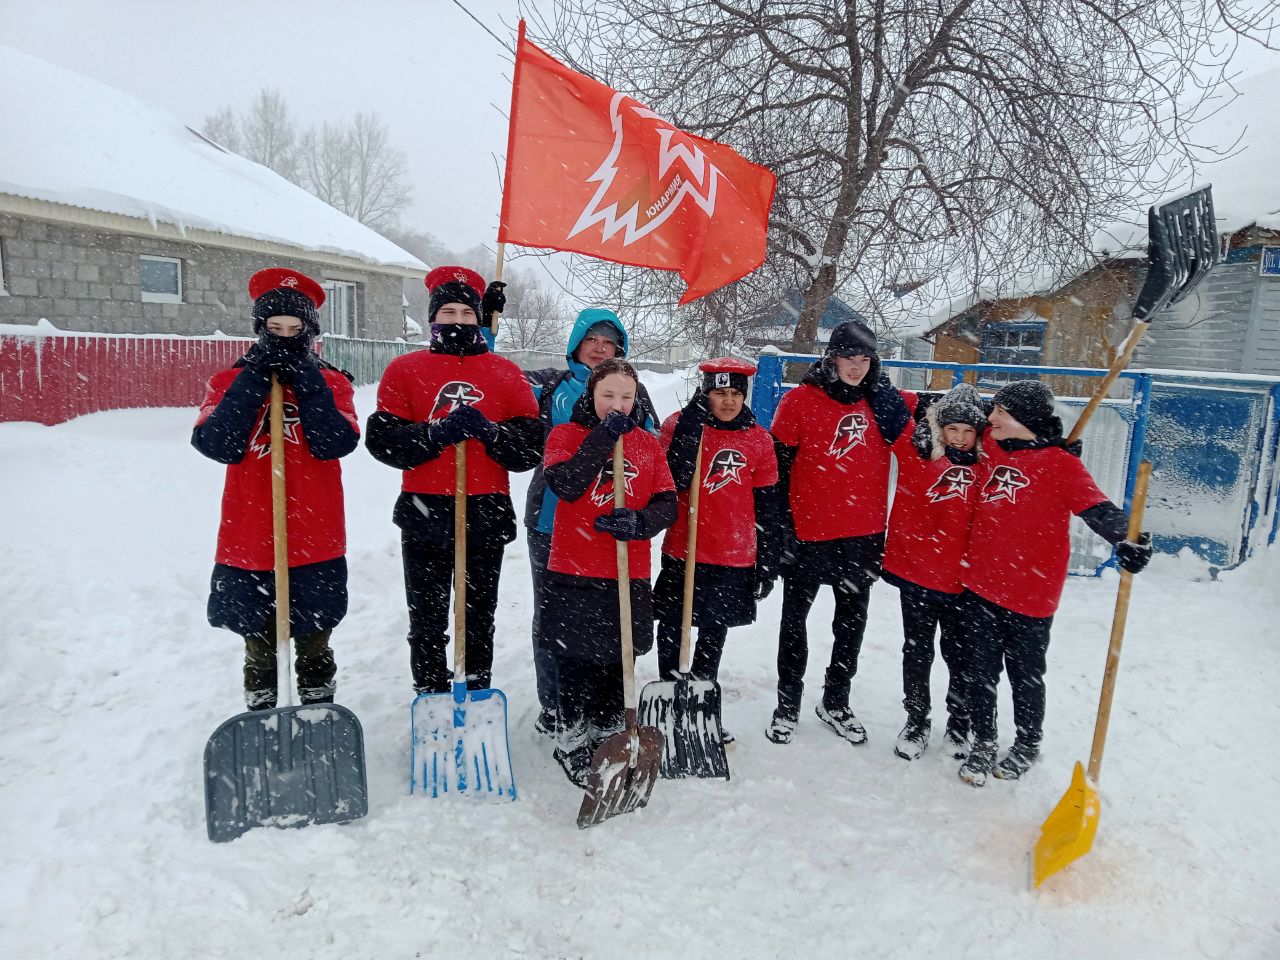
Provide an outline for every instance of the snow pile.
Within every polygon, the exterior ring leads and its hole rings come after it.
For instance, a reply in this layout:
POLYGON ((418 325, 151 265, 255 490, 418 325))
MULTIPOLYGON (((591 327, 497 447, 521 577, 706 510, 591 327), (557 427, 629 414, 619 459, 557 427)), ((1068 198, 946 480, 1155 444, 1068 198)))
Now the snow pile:
POLYGON ((371 263, 426 271, 426 265, 388 240, 266 168, 226 151, 189 129, 169 113, 100 83, 0 44, 0 126, 11 135, 0 136, 0 193, 121 215, 174 224, 181 232, 191 228, 288 245, 303 250, 336 254, 371 263))
MULTIPOLYGON (((1033 894, 1025 889, 1026 854, 1089 747, 1117 579, 1072 579, 1053 632, 1045 758, 1023 783, 966 788, 939 751, 946 672, 934 669, 934 745, 914 764, 894 758, 891 745, 903 723, 897 591, 877 584, 853 702, 871 741, 855 749, 825 730, 811 713, 830 647, 828 591, 812 613, 809 688, 795 743, 779 748, 762 737, 772 705, 779 590, 764 605, 759 624, 731 631, 722 669, 725 726, 737 735, 730 782, 658 782, 650 808, 581 833, 574 824, 579 799, 531 727, 537 710, 529 646, 530 590, 524 539, 508 547, 501 590, 495 677, 510 699, 511 751, 521 798, 515 804, 483 807, 407 796, 410 677, 397 530, 389 522, 400 476, 359 450, 344 461, 350 541, 352 613, 335 633, 340 698, 364 723, 371 809, 368 818, 347 826, 255 831, 228 845, 206 841, 200 767, 205 739, 240 706, 240 640, 204 622, 223 470, 188 447, 194 409, 97 413, 57 427, 0 423, 0 476, 8 501, 0 552, 7 587, 0 596, 0 791, 1 937, 7 957, 245 958, 855 957, 1276 957, 1280 942, 1273 892, 1280 883, 1280 827, 1271 812, 1280 787, 1280 755, 1266 745, 1278 724, 1280 553, 1273 549, 1214 583, 1184 559, 1161 557, 1137 580, 1102 777, 1103 817, 1093 852, 1033 894)), ((686 388, 681 373, 647 379, 662 413, 670 413, 686 388)), ((1006 689, 1000 701, 1005 745, 1013 721, 1006 689)), ((374 388, 356 394, 362 418, 373 409, 374 388)), ((653 654, 639 663, 640 682, 655 677, 653 654)), ((512 493, 522 505, 526 479, 518 477, 512 493)))

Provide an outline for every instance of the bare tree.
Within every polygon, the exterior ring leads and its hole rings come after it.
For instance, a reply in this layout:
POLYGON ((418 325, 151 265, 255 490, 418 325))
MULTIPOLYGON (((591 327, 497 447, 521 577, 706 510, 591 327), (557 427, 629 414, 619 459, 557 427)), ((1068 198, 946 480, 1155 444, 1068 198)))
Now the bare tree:
MULTIPOLYGON (((1176 186, 1185 161, 1197 155, 1190 130, 1225 81, 1230 54, 1243 35, 1268 44, 1276 20, 1273 2, 1260 13, 1249 0, 1220 0, 1205 4, 1167 0, 1136 0, 1126 5, 1070 0, 563 0, 536 28, 563 59, 655 109, 686 129, 732 145, 779 176, 764 267, 725 301, 762 302, 794 286, 804 293, 793 348, 811 350, 820 317, 834 292, 876 317, 883 314, 895 291, 931 279, 939 296, 1001 287, 1034 275, 1062 275, 1091 259, 1097 230, 1133 213, 1134 206, 1176 186)), ((644 281, 626 292, 617 267, 600 264, 592 275, 601 290, 644 306, 655 285, 644 281)), ((715 321, 715 304, 705 304, 698 320, 715 321)))
POLYGON ((283 95, 274 88, 264 87, 255 98, 248 113, 240 122, 243 149, 239 152, 248 159, 268 167, 286 178, 296 182, 297 132, 283 95))
POLYGON ((239 121, 234 112, 229 108, 225 108, 206 117, 203 123, 201 131, 208 138, 232 153, 240 153, 242 149, 239 130, 239 121))
POLYGON ((499 339, 502 349, 549 351, 562 348, 571 322, 563 296, 557 290, 539 285, 531 274, 524 271, 512 271, 503 278, 507 280, 507 304, 499 329, 499 339))

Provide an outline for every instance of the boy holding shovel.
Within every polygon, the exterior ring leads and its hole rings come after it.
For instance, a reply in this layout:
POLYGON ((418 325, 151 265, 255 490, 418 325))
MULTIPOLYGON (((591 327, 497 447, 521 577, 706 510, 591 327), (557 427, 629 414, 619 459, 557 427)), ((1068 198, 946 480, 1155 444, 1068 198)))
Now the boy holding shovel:
MULTIPOLYGON (((758 425, 745 400, 755 365, 732 358, 721 358, 701 363, 702 385, 682 411, 663 422, 661 439, 679 496, 676 520, 664 539, 661 566, 654 593, 660 677, 669 680, 677 679, 687 557, 689 502, 694 482, 699 484, 697 550, 692 610, 693 624, 699 628, 690 671, 695 680, 716 681, 728 627, 754 623, 757 603, 769 594, 777 574, 781 543, 777 462, 770 434, 758 425), (693 476, 701 444, 701 476, 693 476)), ((722 732, 725 744, 734 740, 727 730, 722 732)))

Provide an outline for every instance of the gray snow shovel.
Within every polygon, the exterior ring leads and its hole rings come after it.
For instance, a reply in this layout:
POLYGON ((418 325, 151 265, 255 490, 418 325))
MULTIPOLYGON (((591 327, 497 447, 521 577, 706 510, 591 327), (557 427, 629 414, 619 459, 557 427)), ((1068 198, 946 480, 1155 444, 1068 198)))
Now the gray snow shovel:
MULTIPOLYGON (((621 635, 621 656, 624 686, 625 725, 623 730, 606 738, 594 753, 588 784, 577 818, 578 828, 584 829, 617 815, 632 812, 646 805, 658 776, 661 759, 661 734, 653 726, 640 726, 637 720, 631 609, 628 543, 620 540, 616 543, 621 635)), ((615 443, 613 455, 613 490, 615 508, 624 507, 626 477, 622 438, 615 443)))
POLYGON ((721 720, 721 689, 718 682, 691 678, 691 638, 703 448, 700 436, 689 495, 688 527, 679 658, 679 678, 673 681, 653 681, 645 685, 640 697, 639 714, 641 724, 658 728, 663 738, 660 773, 663 778, 730 778, 721 720))
POLYGON ((242 713, 223 722, 208 740, 204 757, 205 791, 208 836, 212 842, 231 841, 253 828, 264 826, 295 827, 315 823, 345 822, 366 816, 368 807, 363 738, 360 721, 346 708, 331 704, 292 705, 290 626, 282 388, 273 374, 270 404, 270 420, 275 580, 278 693, 287 705, 275 709, 242 713))
POLYGON ((452 692, 420 694, 411 705, 411 771, 410 792, 432 797, 456 794, 475 799, 497 802, 515 801, 516 788, 509 754, 506 695, 496 688, 468 691, 466 679, 466 441, 455 446, 454 669, 452 692))

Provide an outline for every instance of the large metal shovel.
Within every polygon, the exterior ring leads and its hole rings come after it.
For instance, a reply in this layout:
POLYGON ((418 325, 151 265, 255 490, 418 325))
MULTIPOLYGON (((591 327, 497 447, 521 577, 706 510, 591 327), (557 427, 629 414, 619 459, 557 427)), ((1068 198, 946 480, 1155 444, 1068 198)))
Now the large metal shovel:
POLYGON ((516 787, 511 765, 507 729, 507 701, 503 692, 495 688, 469 691, 466 684, 466 440, 455 446, 454 671, 451 693, 421 693, 411 706, 411 791, 430 797, 457 794, 480 800, 503 802, 516 800, 516 787))
POLYGON ((700 436, 695 459, 694 472, 689 494, 688 527, 679 658, 679 678, 673 681, 653 681, 645 685, 640 696, 639 723, 657 728, 663 737, 660 773, 666 779, 730 777, 721 721, 721 688, 717 681, 695 679, 690 675, 692 652, 691 640, 703 450, 703 444, 700 436))
MULTIPOLYGON (((1047 878, 1089 852, 1098 828, 1100 813, 1100 804, 1097 786, 1126 623, 1133 574, 1122 570, 1117 597, 1103 683, 1097 715, 1087 775, 1079 761, 1075 765, 1070 786, 1044 823, 1032 856, 1032 884, 1037 887, 1047 878)), ((1129 541, 1135 541, 1141 533, 1151 466, 1150 461, 1143 461, 1139 468, 1127 534, 1129 541)))
POLYGON ((270 415, 278 695, 284 700, 285 707, 239 714, 220 725, 207 742, 204 757, 206 813, 209 839, 216 842, 230 841, 256 826, 295 827, 315 823, 343 822, 365 817, 368 807, 362 728, 357 718, 345 707, 331 704, 292 705, 289 593, 282 388, 273 373, 270 402, 270 415))
POLYGON ((1186 298, 1202 280, 1216 262, 1218 254, 1218 243, 1211 188, 1207 186, 1149 209, 1148 273, 1132 310, 1134 326, 1110 368, 1077 420, 1067 439, 1069 445, 1081 437, 1085 427, 1130 359, 1149 327, 1151 321, 1161 310, 1186 298))
MULTIPOLYGON (((629 568, 628 543, 620 540, 616 543, 621 634, 621 655, 624 685, 625 729, 605 739, 594 753, 588 784, 577 818, 578 828, 587 828, 619 814, 630 813, 646 805, 658 776, 661 759, 661 734, 653 726, 640 726, 637 721, 629 568)), ((613 454, 613 491, 615 508, 625 507, 625 463, 622 438, 615 443, 613 454)))

